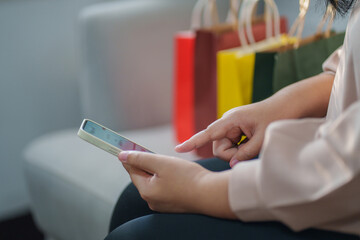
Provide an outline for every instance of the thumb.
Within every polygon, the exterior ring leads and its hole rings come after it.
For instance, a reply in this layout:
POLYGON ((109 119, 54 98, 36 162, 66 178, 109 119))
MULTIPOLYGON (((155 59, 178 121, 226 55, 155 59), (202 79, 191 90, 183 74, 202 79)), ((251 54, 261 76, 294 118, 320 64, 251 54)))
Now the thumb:
POLYGON ((151 174, 153 174, 157 172, 161 166, 163 161, 163 156, 151 153, 142 152, 134 151, 122 151, 118 156, 119 160, 124 164, 131 166, 132 168, 136 168, 142 170, 151 174))

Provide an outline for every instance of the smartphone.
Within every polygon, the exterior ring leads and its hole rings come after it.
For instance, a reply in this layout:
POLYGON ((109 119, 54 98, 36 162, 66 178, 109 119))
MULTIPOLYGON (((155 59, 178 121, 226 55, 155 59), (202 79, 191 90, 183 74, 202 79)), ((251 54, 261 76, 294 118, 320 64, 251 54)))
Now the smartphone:
POLYGON ((78 132, 78 136, 84 140, 112 154, 116 156, 122 151, 132 150, 153 153, 153 152, 140 145, 135 143, 115 132, 93 121, 88 119, 84 119, 82 123, 78 132))

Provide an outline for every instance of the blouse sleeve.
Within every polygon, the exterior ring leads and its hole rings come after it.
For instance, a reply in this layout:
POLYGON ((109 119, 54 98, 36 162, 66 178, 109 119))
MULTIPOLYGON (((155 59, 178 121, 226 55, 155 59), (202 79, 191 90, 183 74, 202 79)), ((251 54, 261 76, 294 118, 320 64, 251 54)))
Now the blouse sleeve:
POLYGON ((272 123, 267 130, 262 151, 258 160, 243 162, 236 165, 232 171, 229 184, 229 199, 231 208, 238 218, 245 221, 275 220, 283 222, 294 230, 300 230, 310 227, 316 227, 330 229, 339 221, 343 222, 360 215, 360 100, 351 106, 335 121, 327 123, 320 119, 285 120, 272 123))
POLYGON ((336 70, 339 64, 340 60, 340 56, 342 52, 342 46, 340 46, 337 50, 332 53, 323 64, 322 66, 324 74, 325 73, 331 74, 335 75, 336 74, 336 70))

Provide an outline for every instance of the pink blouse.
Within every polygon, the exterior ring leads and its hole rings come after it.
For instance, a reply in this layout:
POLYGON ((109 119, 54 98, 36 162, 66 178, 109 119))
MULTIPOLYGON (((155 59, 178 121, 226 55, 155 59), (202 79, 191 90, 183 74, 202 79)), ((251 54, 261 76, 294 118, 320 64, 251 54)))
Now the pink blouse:
POLYGON ((312 227, 317 228, 355 234, 360 236, 360 2, 356 2, 348 22, 347 31, 343 46, 330 56, 324 64, 324 74, 335 74, 335 77, 326 119, 312 119, 286 120, 278 121, 271 124, 266 131, 263 147, 258 160, 242 162, 236 165, 232 171, 229 186, 229 199, 232 210, 242 221, 256 221, 271 220, 280 221, 297 231, 312 227))

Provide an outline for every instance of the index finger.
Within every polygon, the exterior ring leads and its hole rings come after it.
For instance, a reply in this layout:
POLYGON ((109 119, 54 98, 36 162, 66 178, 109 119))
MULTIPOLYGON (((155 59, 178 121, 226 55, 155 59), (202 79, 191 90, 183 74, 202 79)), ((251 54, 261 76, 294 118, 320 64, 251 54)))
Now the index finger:
POLYGON ((181 144, 175 147, 175 150, 180 153, 188 152, 201 147, 210 142, 221 139, 221 138, 225 137, 228 130, 228 124, 223 119, 219 119, 210 125, 204 130, 194 135, 189 139, 181 144))
POLYGON ((211 141, 211 138, 209 133, 205 130, 204 130, 200 132, 192 136, 192 137, 181 144, 177 145, 175 148, 176 151, 180 153, 188 152, 200 147, 211 141))

